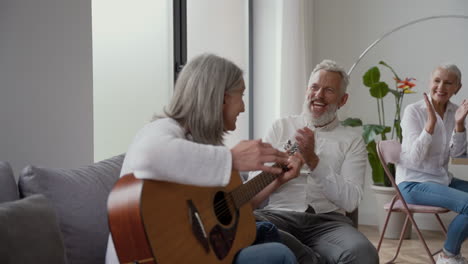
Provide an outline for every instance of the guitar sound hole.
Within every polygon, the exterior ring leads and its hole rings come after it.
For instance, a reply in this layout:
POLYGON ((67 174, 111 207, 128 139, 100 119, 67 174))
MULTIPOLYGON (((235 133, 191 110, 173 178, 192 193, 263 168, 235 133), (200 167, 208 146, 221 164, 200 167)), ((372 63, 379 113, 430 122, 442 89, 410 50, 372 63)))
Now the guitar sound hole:
POLYGON ((233 218, 231 211, 229 207, 228 202, 226 199, 226 194, 223 192, 219 192, 215 194, 214 201, 214 206, 215 214, 218 220, 221 224, 226 225, 230 224, 233 218))

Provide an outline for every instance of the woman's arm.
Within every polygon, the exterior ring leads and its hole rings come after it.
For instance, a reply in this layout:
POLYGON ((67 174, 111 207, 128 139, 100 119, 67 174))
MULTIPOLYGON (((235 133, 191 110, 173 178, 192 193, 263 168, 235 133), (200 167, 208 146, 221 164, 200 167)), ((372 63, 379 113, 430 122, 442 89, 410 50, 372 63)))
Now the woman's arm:
POLYGON ((455 157, 460 156, 466 153, 467 149, 466 133, 465 128, 465 120, 468 113, 468 100, 465 99, 458 108, 455 114, 455 128, 452 136, 450 148, 450 156, 455 157))
POLYGON ((402 150, 400 160, 406 163, 419 164, 424 160, 426 156, 432 141, 432 135, 435 130, 436 118, 434 110, 425 93, 424 98, 426 105, 426 111, 425 113, 418 109, 416 105, 409 105, 405 110, 401 123, 403 138, 402 150))
POLYGON ((145 126, 136 136, 126 155, 130 169, 134 173, 135 177, 143 179, 154 179, 184 184, 188 184, 200 186, 224 186, 228 184, 230 178, 232 167, 232 160, 229 148, 222 146, 216 146, 196 143, 186 139, 185 131, 174 121, 164 120, 159 120, 145 126))

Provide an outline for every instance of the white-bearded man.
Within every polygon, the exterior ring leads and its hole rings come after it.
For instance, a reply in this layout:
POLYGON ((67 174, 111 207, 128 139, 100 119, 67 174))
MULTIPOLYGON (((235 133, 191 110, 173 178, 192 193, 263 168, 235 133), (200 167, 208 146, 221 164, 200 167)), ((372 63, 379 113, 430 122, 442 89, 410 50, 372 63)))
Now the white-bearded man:
MULTIPOLYGON (((279 149, 289 141, 297 143, 305 163, 300 176, 279 187, 270 195, 257 202, 266 205, 255 212, 257 220, 270 221, 280 229, 284 243, 292 249, 300 263, 379 263, 378 255, 375 248, 365 236, 352 226, 350 219, 345 216, 345 212, 352 212, 357 208, 362 198, 365 173, 367 161, 367 151, 360 133, 351 128, 341 126, 336 114, 337 110, 345 104, 348 98, 346 91, 348 76, 344 70, 333 61, 323 60, 311 73, 302 114, 279 119, 273 124, 264 140, 279 149)), ((255 177, 259 172, 251 172, 249 179, 255 177)))

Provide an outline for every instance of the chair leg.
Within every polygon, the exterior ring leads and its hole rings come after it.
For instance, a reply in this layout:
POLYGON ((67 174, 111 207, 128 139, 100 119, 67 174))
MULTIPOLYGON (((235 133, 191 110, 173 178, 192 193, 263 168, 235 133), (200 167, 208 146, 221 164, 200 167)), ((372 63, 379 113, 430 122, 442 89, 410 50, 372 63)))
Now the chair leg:
POLYGON ((438 216, 440 215, 436 213, 435 215, 439 223, 442 228, 445 235, 446 237, 447 233, 447 230, 445 226, 441 220, 440 216, 438 216))
POLYGON ((413 225, 417 232, 419 239, 423 245, 425 249, 427 254, 431 261, 431 263, 435 264, 435 259, 434 261, 433 255, 429 249, 422 234, 413 217, 412 214, 409 213, 408 216, 410 219, 413 225))
POLYGON ((393 211, 389 210, 388 211, 384 225, 379 239, 377 248, 377 252, 379 252, 384 236, 384 235, 386 231, 387 226, 392 212, 393 211))
POLYGON ((442 247, 441 249, 438 250, 432 253, 432 255, 433 257, 437 255, 439 253, 443 251, 442 247))
POLYGON ((393 263, 396 259, 399 253, 402 243, 404 239, 404 236, 406 232, 408 226, 409 220, 409 216, 407 215, 405 219, 405 221, 402 229, 400 234, 399 241, 396 251, 392 259, 386 263, 393 263))

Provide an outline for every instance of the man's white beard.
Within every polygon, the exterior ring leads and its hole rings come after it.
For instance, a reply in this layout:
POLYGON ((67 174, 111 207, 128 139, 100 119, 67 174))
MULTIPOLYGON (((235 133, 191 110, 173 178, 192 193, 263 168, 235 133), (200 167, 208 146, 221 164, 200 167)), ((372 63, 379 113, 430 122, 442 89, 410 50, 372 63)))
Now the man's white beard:
POLYGON ((336 117, 336 112, 338 108, 338 104, 331 104, 327 105, 328 108, 326 112, 322 113, 319 117, 315 117, 310 108, 311 108, 311 104, 312 100, 310 100, 306 99, 303 105, 303 112, 307 118, 309 123, 316 127, 321 127, 326 125, 332 122, 336 117))

